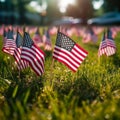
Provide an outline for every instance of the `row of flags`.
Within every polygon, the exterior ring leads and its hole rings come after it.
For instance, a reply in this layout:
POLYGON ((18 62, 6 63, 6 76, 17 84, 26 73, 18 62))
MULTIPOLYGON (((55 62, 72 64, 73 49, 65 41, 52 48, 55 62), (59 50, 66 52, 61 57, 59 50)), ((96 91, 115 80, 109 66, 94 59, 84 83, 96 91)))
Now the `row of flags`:
POLYGON ((35 33, 33 37, 33 40, 35 44, 39 47, 44 47, 45 50, 50 51, 52 50, 52 45, 50 36, 49 31, 49 29, 45 30, 43 30, 43 36, 40 34, 39 29, 40 28, 37 28, 35 33))
MULTIPOLYGON (((22 38, 21 34, 17 31, 16 39, 14 39, 13 34, 13 30, 10 30, 9 28, 8 32, 4 31, 3 40, 3 46, 2 51, 8 54, 13 56, 15 59, 16 64, 18 69, 21 70, 26 68, 30 66, 35 73, 39 76, 43 74, 44 72, 44 71, 45 53, 39 48, 31 38, 28 32, 24 32, 24 34, 22 38)), ((78 68, 83 61, 87 56, 88 52, 81 47, 76 43, 69 37, 58 30, 55 47, 54 46, 53 54, 53 58, 61 62, 67 66, 73 71, 76 72, 78 68)), ((36 34, 38 34, 39 30, 37 28, 36 34)), ((46 32, 46 36, 49 36, 48 32, 46 32)), ((48 42, 47 45, 52 44, 48 42)), ((44 38, 43 40, 45 40, 44 38)))
MULTIPOLYGON (((21 35, 22 34, 23 36, 24 32, 24 27, 25 29, 25 31, 29 33, 31 35, 35 35, 31 38, 34 40, 35 44, 39 46, 39 47, 43 46, 45 50, 46 48, 46 51, 48 47, 48 50, 52 50, 52 48, 51 44, 46 45, 46 43, 51 43, 51 38, 52 36, 57 34, 58 27, 56 26, 48 26, 48 29, 44 28, 43 29, 39 29, 39 27, 33 26, 13 26, 9 25, 7 26, 3 25, 1 26, 0 27, 0 35, 2 35, 4 31, 4 28, 7 32, 9 28, 10 29, 13 29, 13 31, 17 31, 17 28, 21 35), (44 42, 47 40, 49 40, 48 42, 44 42), (37 30, 38 28, 38 32, 37 34, 37 30), (35 40, 34 38, 35 36, 35 40)), ((63 25, 65 26, 61 26, 61 32, 65 34, 70 37, 75 36, 76 36, 79 38, 77 39, 82 38, 82 42, 85 44, 89 43, 91 42, 96 44, 96 43, 98 40, 100 34, 104 31, 105 27, 99 26, 67 26, 63 25)), ((111 30, 112 34, 112 38, 115 38, 118 32, 120 32, 120 27, 118 26, 113 26, 108 28, 111 30)))
POLYGON ((32 40, 33 38, 34 43, 39 47, 43 47, 46 51, 51 51, 52 50, 52 46, 50 34, 50 30, 46 28, 47 29, 43 29, 43 34, 41 35, 39 28, 40 27, 35 28, 37 27, 24 27, 26 26, 21 27, 13 26, 15 27, 9 26, 2 26, 0 29, 0 35, 3 35, 5 30, 7 33, 9 29, 13 32, 13 36, 15 40, 16 38, 16 31, 20 31, 18 32, 23 35, 25 30, 27 33, 28 31, 28 33, 33 35, 32 40))
POLYGON ((44 52, 42 52, 42 50, 34 44, 33 40, 31 39, 29 34, 26 32, 25 31, 23 39, 19 32, 17 32, 17 36, 15 41, 13 37, 13 33, 10 29, 7 34, 7 36, 4 36, 4 39, 5 41, 3 45, 2 51, 8 54, 13 56, 15 59, 16 64, 18 69, 21 70, 27 68, 29 66, 34 70, 37 75, 42 75, 42 74, 44 71, 44 52))
MULTIPOLYGON (((52 46, 50 38, 50 31, 49 29, 42 31, 44 32, 43 37, 40 33, 39 27, 38 26, 35 30, 34 28, 35 34, 33 35, 33 39, 31 39, 29 32, 30 31, 26 32, 25 27, 23 32, 23 38, 20 32, 17 31, 20 31, 16 29, 16 33, 15 35, 15 31, 11 28, 6 31, 6 29, 4 29, 3 36, 3 46, 2 51, 8 54, 13 56, 15 60, 15 62, 19 71, 26 68, 30 66, 37 75, 41 75, 45 72, 44 71, 45 53, 39 48, 44 46, 44 50, 48 50, 50 51, 52 50, 52 46)), ((53 58, 66 65, 70 69, 75 72, 76 72, 80 65, 88 55, 88 52, 81 47, 75 42, 70 38, 70 34, 69 32, 65 32, 64 29, 61 29, 61 32, 59 29, 57 32, 56 42, 54 47, 53 54, 53 58)), ((103 55, 111 56, 112 55, 116 53, 116 47, 115 42, 113 38, 112 30, 109 27, 107 30, 103 32, 103 38, 101 42, 99 47, 98 54, 99 57, 103 55)), ((89 32, 94 35, 94 33, 92 29, 89 29, 87 32, 90 31, 92 32, 89 32)))

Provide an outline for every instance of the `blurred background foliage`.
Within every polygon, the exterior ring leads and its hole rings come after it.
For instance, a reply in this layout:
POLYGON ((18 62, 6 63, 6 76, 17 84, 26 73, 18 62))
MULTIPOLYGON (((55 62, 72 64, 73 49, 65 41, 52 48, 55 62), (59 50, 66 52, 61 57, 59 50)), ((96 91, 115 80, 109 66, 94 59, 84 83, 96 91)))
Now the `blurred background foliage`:
POLYGON ((63 16, 71 16, 76 18, 80 18, 84 20, 84 22, 90 18, 102 15, 104 13, 114 11, 120 11, 120 0, 79 0, 38 0, 0 0, 0 19, 1 17, 0 24, 6 23, 4 24, 31 24, 44 25, 49 24, 54 20, 61 18, 63 16), (65 6, 62 6, 63 5, 65 6))

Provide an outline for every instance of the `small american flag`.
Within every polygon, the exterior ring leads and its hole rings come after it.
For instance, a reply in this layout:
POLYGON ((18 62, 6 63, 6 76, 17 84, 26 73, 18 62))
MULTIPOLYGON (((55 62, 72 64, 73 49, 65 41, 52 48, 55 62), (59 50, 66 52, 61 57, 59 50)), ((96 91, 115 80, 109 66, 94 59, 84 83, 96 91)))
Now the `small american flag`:
POLYGON ((5 40, 4 47, 3 45, 2 51, 11 55, 15 54, 14 53, 15 47, 16 49, 16 44, 14 39, 13 36, 13 31, 9 30, 7 34, 7 38, 5 40))
POLYGON ((99 47, 98 54, 99 57, 103 55, 106 55, 107 49, 107 45, 106 38, 105 34, 106 36, 105 32, 106 31, 104 31, 102 40, 99 47))
POLYGON ((24 35, 22 49, 21 55, 21 59, 28 61, 30 65, 33 70, 37 75, 41 75, 44 71, 44 52, 34 44, 33 40, 31 39, 29 34, 26 32, 25 31, 24 35))
POLYGON ((106 55, 109 56, 110 56, 116 53, 116 46, 114 41, 112 37, 112 32, 109 28, 107 31, 107 40, 106 38, 107 44, 107 51, 106 55))
POLYGON ((87 51, 82 48, 77 44, 70 38, 64 34, 58 31, 56 42, 55 47, 53 53, 53 58, 59 61, 60 62, 64 63, 69 68, 73 71, 76 72, 78 68, 83 61, 86 57, 88 53, 87 51))
POLYGON ((43 37, 44 43, 45 41, 44 45, 44 49, 49 51, 52 50, 52 45, 50 37, 49 30, 46 30, 44 36, 43 37))
POLYGON ((39 31, 39 28, 37 28, 35 33, 33 37, 33 40, 36 45, 40 47, 43 46, 43 43, 41 35, 39 31))
POLYGON ((30 64, 26 61, 21 59, 21 48, 23 41, 23 39, 19 32, 17 32, 16 43, 16 48, 15 48, 13 56, 15 59, 18 70, 21 70, 27 68, 29 65, 30 64))
POLYGON ((107 33, 106 35, 104 31, 104 33, 102 41, 99 48, 98 55, 99 56, 104 55, 102 54, 109 56, 110 56, 116 53, 116 46, 114 41, 112 37, 112 34, 109 28, 107 31, 107 33))

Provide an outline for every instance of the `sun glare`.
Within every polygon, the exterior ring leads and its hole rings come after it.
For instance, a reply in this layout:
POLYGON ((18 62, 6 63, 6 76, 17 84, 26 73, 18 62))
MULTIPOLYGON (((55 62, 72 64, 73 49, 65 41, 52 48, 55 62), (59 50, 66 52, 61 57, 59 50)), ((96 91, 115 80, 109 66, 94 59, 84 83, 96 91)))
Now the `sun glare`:
POLYGON ((46 1, 43 2, 41 7, 37 1, 31 1, 30 4, 30 6, 38 12, 41 12, 46 10, 47 9, 47 5, 46 1))
POLYGON ((5 0, 0 0, 0 2, 5 2, 5 0))
POLYGON ((103 5, 104 1, 102 0, 98 0, 100 1, 93 1, 93 4, 92 2, 94 9, 98 10, 96 9, 98 9, 103 5))
POLYGON ((60 12, 62 13, 66 12, 67 6, 70 4, 74 4, 75 0, 60 0, 59 3, 60 12))

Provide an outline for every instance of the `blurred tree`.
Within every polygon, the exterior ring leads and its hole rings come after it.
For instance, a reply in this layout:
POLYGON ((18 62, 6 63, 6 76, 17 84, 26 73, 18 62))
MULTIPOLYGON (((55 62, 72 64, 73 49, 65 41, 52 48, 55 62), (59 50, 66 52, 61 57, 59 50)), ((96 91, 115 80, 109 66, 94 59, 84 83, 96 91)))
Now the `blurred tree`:
POLYGON ((120 13, 120 0, 104 0, 104 2, 103 7, 105 12, 114 11, 119 11, 120 13))
POLYGON ((47 11, 47 18, 49 22, 51 22, 56 19, 60 18, 62 15, 59 10, 58 5, 58 1, 56 0, 47 0, 48 4, 47 11))
POLYGON ((2 23, 9 24, 13 24, 15 21, 15 7, 13 3, 9 0, 5 0, 7 1, 0 1, 0 14, 1 12, 0 17, 0 23, 1 23, 4 24, 2 23))
POLYGON ((74 5, 70 5, 68 6, 66 15, 75 17, 80 18, 82 18, 84 21, 85 23, 87 19, 93 16, 93 12, 94 12, 92 4, 92 0, 76 0, 76 4, 74 5))
POLYGON ((25 5, 31 2, 31 0, 17 0, 17 4, 16 2, 18 12, 20 16, 19 22, 20 24, 24 24, 27 23, 27 18, 26 20, 25 14, 27 10, 26 11, 25 5))
MULTIPOLYGON (((76 18, 81 18, 85 21, 90 18, 94 16, 94 15, 96 16, 102 14, 103 12, 116 11, 120 11, 120 0, 104 0, 104 3, 101 9, 100 7, 100 10, 94 10, 93 7, 92 1, 102 1, 100 0, 75 0, 76 3, 73 5, 68 5, 66 13, 64 13, 64 15, 68 16, 72 16, 76 18)), ((25 15, 27 12, 31 12, 29 8, 28 10, 26 6, 29 5, 29 4, 32 0, 6 0, 3 2, 0 1, 0 11, 6 11, 8 15, 9 12, 15 13, 15 12, 19 14, 19 22, 16 23, 23 24, 29 23, 25 15)), ((45 0, 46 2, 47 2, 47 9, 39 14, 41 17, 41 23, 45 23, 46 24, 47 22, 51 22, 56 19, 59 19, 63 14, 59 11, 58 2, 60 0, 45 0)), ((16 20, 12 17, 8 18, 9 17, 1 17, 0 15, 1 19, 0 21, 5 21, 6 24, 14 24, 16 20)), ((41 7, 44 1, 44 0, 39 0, 35 0, 33 1, 37 1, 41 7)))

